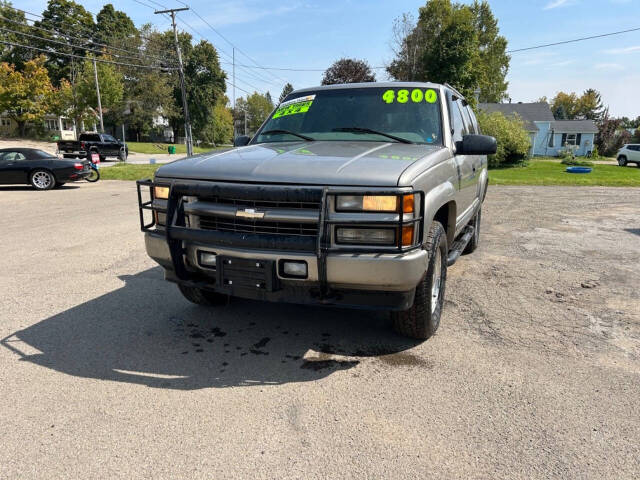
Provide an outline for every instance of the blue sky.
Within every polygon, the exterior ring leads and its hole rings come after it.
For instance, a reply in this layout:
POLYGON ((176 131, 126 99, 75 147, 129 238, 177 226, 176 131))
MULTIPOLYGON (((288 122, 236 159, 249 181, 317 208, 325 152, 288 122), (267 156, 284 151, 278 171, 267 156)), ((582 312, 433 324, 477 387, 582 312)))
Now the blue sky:
MULTIPOLYGON (((390 46, 393 19, 405 12, 416 13, 426 0, 294 0, 283 2, 252 0, 184 0, 216 29, 261 65, 322 70, 340 57, 364 58, 374 67, 384 66, 392 57, 390 46)), ((551 97, 559 90, 581 92, 588 88, 598 88, 613 115, 635 117, 640 115, 640 31, 621 35, 526 52, 513 54, 509 76, 509 93, 513 101, 533 101, 544 95, 551 97)), ((509 42, 509 48, 514 49, 632 28, 640 26, 640 0, 498 0, 490 2, 502 33, 509 42)), ((285 80, 290 82, 297 88, 319 84, 322 72, 263 71, 243 68, 237 68, 237 87, 252 91, 257 88, 278 97, 285 80)), ((127 12, 137 24, 152 22, 160 28, 166 28, 170 25, 166 19, 152 14, 152 10, 131 0, 112 0, 113 6, 127 12)), ((230 56, 231 47, 190 11, 178 15, 194 29, 230 56)), ((46 0, 22 0, 13 4, 39 14, 46 5, 46 0)), ((96 0, 87 0, 79 2, 95 15, 105 2, 96 0)), ((182 5, 177 0, 156 0, 170 8, 182 5)), ((252 64, 251 60, 237 53, 236 63, 252 64)), ((385 71, 379 68, 376 72, 379 80, 386 79, 385 71)), ((226 62, 227 58, 222 52, 221 59, 226 62)), ((223 64, 230 74, 230 65, 223 64)), ((237 97, 245 94, 238 90, 237 97)), ((152 0, 142 0, 150 5, 152 0)), ((233 94, 229 85, 228 95, 233 94)))

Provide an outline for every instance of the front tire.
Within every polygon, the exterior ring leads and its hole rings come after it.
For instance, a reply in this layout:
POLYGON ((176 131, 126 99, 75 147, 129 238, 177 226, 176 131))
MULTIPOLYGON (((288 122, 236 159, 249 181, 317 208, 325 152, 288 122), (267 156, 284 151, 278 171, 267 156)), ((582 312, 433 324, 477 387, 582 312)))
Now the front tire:
POLYGON ((434 335, 439 326, 443 306, 446 282, 448 249, 446 234, 440 222, 434 221, 427 236, 425 247, 429 254, 429 260, 426 274, 416 288, 414 302, 411 308, 404 311, 391 313, 395 332, 408 337, 419 339, 427 339, 434 335))
POLYGON ((618 162, 618 165, 622 167, 626 166, 627 162, 627 158, 625 156, 621 156, 617 158, 618 162))
POLYGON ((214 292, 194 287, 178 284, 178 287, 183 296, 189 301, 195 304, 209 306, 226 304, 228 300, 228 296, 214 292))
POLYGON ((55 187, 56 183, 55 178, 51 172, 47 170, 36 170, 30 174, 30 183, 35 189, 40 191, 49 190, 55 187))

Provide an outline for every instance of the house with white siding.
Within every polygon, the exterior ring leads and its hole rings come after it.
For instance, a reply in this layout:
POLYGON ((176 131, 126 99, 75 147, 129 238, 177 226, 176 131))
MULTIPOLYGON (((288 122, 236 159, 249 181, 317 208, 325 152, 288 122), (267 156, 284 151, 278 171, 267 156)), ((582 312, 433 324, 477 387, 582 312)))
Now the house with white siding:
POLYGON ((531 148, 530 155, 535 156, 558 156, 561 150, 574 149, 577 156, 588 156, 593 152, 595 137, 598 130, 593 120, 555 120, 547 102, 536 102, 534 103, 483 103, 479 105, 480 109, 488 113, 499 112, 507 116, 517 115, 521 118, 531 139, 531 148))

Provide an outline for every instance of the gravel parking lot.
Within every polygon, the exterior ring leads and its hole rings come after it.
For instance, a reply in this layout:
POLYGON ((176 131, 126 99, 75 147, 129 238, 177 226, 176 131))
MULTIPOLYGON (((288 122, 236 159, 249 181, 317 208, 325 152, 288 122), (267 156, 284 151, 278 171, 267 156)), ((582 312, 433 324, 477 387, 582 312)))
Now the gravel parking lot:
POLYGON ((228 306, 212 310, 188 304, 146 256, 139 227, 134 183, 112 181, 68 186, 46 193, 19 187, 0 187, 1 272, 0 288, 0 478, 306 478, 576 478, 631 479, 640 477, 640 188, 492 187, 485 205, 481 246, 475 254, 463 257, 450 271, 443 323, 435 337, 423 343, 410 341, 392 334, 387 314, 234 300, 228 306))

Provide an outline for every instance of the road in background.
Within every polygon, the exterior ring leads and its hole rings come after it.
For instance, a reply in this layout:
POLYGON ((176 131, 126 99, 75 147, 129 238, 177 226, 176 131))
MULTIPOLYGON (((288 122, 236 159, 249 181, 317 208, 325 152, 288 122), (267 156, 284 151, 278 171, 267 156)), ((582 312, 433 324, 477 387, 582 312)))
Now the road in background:
POLYGON ((637 478, 640 471, 640 297, 640 218, 638 189, 514 187, 491 188, 485 205, 480 249, 450 268, 442 325, 434 338, 421 344, 392 334, 388 314, 235 300, 225 307, 210 309, 188 304, 143 251, 134 183, 106 181, 95 184, 70 184, 57 191, 35 192, 26 187, 0 187, 2 274, 0 278, 0 478, 399 478, 637 478))

